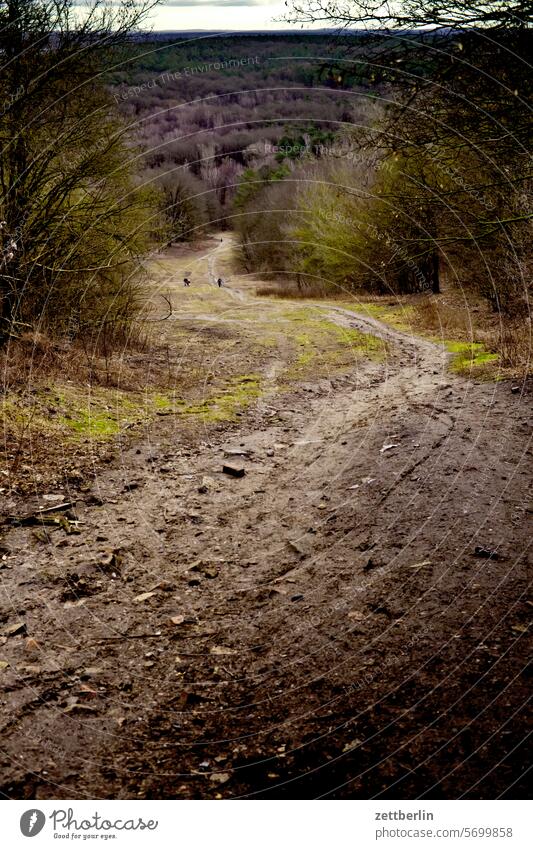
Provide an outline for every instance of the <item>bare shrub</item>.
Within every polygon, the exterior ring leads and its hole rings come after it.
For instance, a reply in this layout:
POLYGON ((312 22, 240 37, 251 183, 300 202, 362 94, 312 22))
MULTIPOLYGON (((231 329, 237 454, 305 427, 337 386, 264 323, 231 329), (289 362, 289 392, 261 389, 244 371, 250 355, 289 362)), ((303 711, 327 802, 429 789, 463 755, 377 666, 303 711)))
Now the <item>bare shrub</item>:
POLYGON ((519 369, 525 374, 529 374, 531 370, 532 352, 532 331, 530 318, 521 321, 507 322, 501 327, 501 336, 499 342, 499 350, 501 354, 501 364, 504 368, 519 369))
POLYGON ((326 287, 315 281, 308 283, 300 283, 281 281, 279 283, 263 284, 256 287, 256 295, 260 297, 273 297, 285 299, 299 299, 322 298, 331 297, 331 291, 326 287))

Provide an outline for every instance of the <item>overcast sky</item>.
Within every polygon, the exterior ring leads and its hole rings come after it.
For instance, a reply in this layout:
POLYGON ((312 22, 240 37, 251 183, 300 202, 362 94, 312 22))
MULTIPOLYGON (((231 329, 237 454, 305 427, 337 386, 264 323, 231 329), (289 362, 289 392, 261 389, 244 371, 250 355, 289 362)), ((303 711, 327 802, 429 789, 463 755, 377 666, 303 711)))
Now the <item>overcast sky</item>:
POLYGON ((282 17, 288 9, 282 0, 169 0, 156 9, 151 19, 152 26, 158 30, 210 30, 282 29, 290 26, 272 19, 282 17))

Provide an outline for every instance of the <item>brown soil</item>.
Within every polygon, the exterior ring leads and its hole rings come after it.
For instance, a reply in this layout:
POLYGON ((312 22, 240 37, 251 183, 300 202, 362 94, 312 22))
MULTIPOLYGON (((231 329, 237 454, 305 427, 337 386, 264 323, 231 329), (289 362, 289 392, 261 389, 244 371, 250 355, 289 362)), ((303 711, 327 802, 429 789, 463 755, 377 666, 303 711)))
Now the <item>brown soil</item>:
MULTIPOLYGON (((232 421, 199 424, 175 415, 159 417, 97 473, 91 492, 78 493, 79 534, 66 534, 64 528, 13 527, 2 539, 0 637, 2 700, 2 793, 13 798, 313 798, 519 797, 525 795, 525 644, 532 603, 527 599, 527 501, 531 390, 525 385, 478 383, 451 375, 441 348, 339 307, 330 309, 337 323, 385 338, 389 352, 385 361, 357 359, 356 366, 282 387, 275 384, 283 362, 269 362, 270 389, 232 421), (245 468, 244 478, 222 473, 223 463, 245 468), (22 633, 6 635, 19 622, 22 633)), ((247 302, 247 291, 233 292, 234 300, 247 302)))

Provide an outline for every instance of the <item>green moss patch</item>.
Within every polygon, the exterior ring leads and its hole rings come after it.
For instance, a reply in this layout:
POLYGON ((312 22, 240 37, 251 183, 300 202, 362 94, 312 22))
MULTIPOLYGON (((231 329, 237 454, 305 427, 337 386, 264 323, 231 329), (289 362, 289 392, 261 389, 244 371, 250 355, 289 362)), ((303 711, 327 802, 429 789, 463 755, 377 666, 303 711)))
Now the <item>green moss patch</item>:
POLYGON ((364 302, 350 306, 354 311, 364 315, 364 314, 382 321, 403 332, 412 332, 412 328, 411 323, 415 315, 415 310, 413 306, 398 304, 393 305, 368 302, 364 302))
POLYGON ((284 376, 289 382, 313 376, 323 376, 350 366, 355 358, 363 357, 368 359, 379 360, 384 357, 387 347, 384 341, 370 334, 363 333, 356 329, 344 327, 333 319, 323 314, 328 307, 326 302, 323 309, 312 306, 299 306, 293 309, 283 308, 282 316, 290 322, 287 332, 287 338, 297 349, 296 356, 292 364, 285 371, 284 376))
POLYGON ((473 371, 484 372, 489 373, 493 371, 494 367, 499 361, 499 355, 486 350, 482 343, 472 342, 444 341, 445 348, 454 355, 451 366, 452 371, 463 374, 473 371))
POLYGON ((220 393, 202 401, 189 403, 183 401, 179 402, 177 412, 184 416, 195 416, 201 418, 203 422, 233 421, 238 418, 237 414, 247 408, 255 399, 261 395, 261 377, 255 374, 235 377, 228 381, 225 389, 220 393))

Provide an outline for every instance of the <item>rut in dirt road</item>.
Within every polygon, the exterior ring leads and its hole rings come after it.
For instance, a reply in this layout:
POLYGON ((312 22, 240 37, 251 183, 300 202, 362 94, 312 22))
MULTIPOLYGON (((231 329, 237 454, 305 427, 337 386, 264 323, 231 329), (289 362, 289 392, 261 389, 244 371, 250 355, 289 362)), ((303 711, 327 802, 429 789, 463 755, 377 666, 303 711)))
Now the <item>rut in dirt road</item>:
POLYGON ((77 508, 83 532, 43 547, 27 527, 9 533, 9 569, 2 570, 5 620, 23 622, 23 631, 4 640, 10 666, 3 672, 2 785, 4 795, 40 798, 297 797, 488 797, 523 792, 523 718, 527 697, 520 657, 530 610, 526 596, 528 395, 512 394, 508 384, 477 384, 448 375, 442 350, 342 308, 326 308, 339 324, 382 336, 390 346, 386 362, 360 362, 352 371, 281 390, 274 369, 268 391, 234 423, 217 424, 194 432, 175 417, 163 417, 114 464, 99 471, 92 492, 82 494, 77 508), (238 479, 222 474, 222 464, 242 465, 246 475, 238 479))

